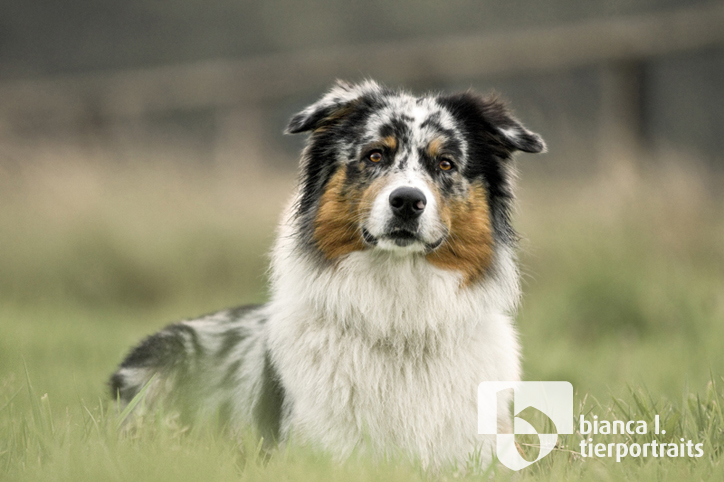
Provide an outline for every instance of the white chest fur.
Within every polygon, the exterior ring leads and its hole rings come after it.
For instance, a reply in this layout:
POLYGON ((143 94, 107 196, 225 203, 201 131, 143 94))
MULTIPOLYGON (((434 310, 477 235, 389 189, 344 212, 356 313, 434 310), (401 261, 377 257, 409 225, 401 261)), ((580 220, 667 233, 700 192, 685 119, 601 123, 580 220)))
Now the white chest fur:
POLYGON ((511 319, 503 311, 517 295, 515 279, 506 285, 492 279, 488 284, 471 288, 461 287, 459 274, 433 267, 422 257, 399 257, 367 251, 353 253, 334 268, 317 269, 281 243, 275 251, 271 318, 268 324, 268 344, 293 411, 282 429, 298 440, 315 443, 344 458, 356 448, 382 453, 399 449, 424 463, 438 466, 453 459, 462 460, 485 440, 477 435, 477 385, 485 380, 517 380, 519 376, 519 348, 511 319))

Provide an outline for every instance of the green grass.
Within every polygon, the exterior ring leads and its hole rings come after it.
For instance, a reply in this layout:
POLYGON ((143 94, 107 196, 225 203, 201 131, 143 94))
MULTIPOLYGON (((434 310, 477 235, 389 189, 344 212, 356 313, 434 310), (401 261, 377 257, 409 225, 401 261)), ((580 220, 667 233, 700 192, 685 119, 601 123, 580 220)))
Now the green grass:
MULTIPOLYGON (((105 399, 88 403, 80 397, 68 405, 53 402, 48 394, 41 395, 28 376, 18 383, 4 383, 0 407, 0 468, 9 480, 356 480, 425 480, 430 477, 417 465, 403 460, 376 462, 360 457, 343 464, 334 462, 328 455, 315 452, 309 447, 290 445, 267 455, 250 432, 233 437, 202 427, 182 427, 173 416, 146 418, 131 429, 119 428, 127 413, 119 413, 105 399)), ((579 433, 559 436, 559 446, 553 453, 517 475, 498 465, 484 469, 471 462, 464 468, 448 470, 439 475, 444 479, 487 480, 490 473, 501 480, 720 480, 724 474, 724 416, 722 412, 724 393, 719 386, 724 379, 712 380, 702 395, 688 394, 680 404, 658 399, 641 390, 631 390, 624 399, 615 399, 603 404, 586 397, 576 410, 576 421, 581 413, 591 420, 594 413, 606 420, 644 420, 652 427, 655 414, 659 414, 666 435, 641 434, 623 435, 594 435, 594 443, 643 444, 653 441, 678 443, 681 438, 703 444, 704 455, 699 458, 624 458, 618 463, 615 458, 583 458, 578 453, 580 441, 585 437, 579 433)), ((534 457, 537 449, 526 446, 527 452, 534 457)), ((521 444, 536 443, 521 436, 521 444)))
MULTIPOLYGON (((266 259, 277 216, 292 186, 289 176, 265 180, 250 172, 117 166, 112 169, 70 164, 63 167, 31 166, 0 181, 0 480, 429 480, 418 466, 401 461, 374 463, 363 458, 340 464, 308 447, 290 446, 266 456, 250 433, 234 439, 204 427, 184 428, 172 417, 157 417, 130 431, 117 431, 119 414, 106 397, 105 381, 131 344, 169 322, 231 305, 264 300, 266 259)), ((668 434, 657 436, 659 441, 684 439, 704 443, 704 458, 666 458, 584 459, 577 455, 581 434, 561 436, 559 450, 518 474, 494 466, 495 480, 722 480, 724 476, 724 379, 724 208, 721 196, 704 194, 701 180, 678 173, 647 175, 629 182, 527 180, 522 186, 517 225, 524 237, 521 255, 525 292, 519 316, 526 380, 568 380, 574 384, 576 412, 609 420, 651 420, 658 413, 668 434)), ((595 435, 596 443, 647 443, 649 435, 595 435)), ((439 476, 444 479, 490 480, 475 471, 448 470, 439 476)))

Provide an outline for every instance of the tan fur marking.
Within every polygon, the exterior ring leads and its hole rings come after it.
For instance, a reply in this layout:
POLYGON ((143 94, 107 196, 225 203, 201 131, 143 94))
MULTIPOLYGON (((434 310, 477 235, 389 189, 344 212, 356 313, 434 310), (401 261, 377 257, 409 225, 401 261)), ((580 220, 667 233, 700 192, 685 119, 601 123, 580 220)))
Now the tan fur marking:
POLYGON ((481 183, 477 183, 471 186, 467 199, 445 200, 435 192, 440 208, 440 215, 443 222, 449 229, 449 236, 438 249, 427 255, 428 262, 440 268, 458 271, 462 273, 464 286, 471 285, 482 277, 492 261, 494 240, 485 190, 481 183))
POLYGON ((395 151, 397 148, 397 139, 393 136, 390 136, 383 138, 381 142, 384 146, 388 147, 390 150, 395 151))
POLYGON ((439 137, 432 140, 428 145, 427 152, 429 156, 433 158, 437 157, 440 153, 444 140, 444 139, 439 137))
POLYGON ((318 212, 315 221, 314 238, 319 248, 328 260, 332 260, 358 250, 364 250, 365 246, 360 229, 360 221, 371 210, 374 199, 382 184, 375 180, 366 190, 345 188, 346 170, 341 166, 330 180, 321 198, 318 212))

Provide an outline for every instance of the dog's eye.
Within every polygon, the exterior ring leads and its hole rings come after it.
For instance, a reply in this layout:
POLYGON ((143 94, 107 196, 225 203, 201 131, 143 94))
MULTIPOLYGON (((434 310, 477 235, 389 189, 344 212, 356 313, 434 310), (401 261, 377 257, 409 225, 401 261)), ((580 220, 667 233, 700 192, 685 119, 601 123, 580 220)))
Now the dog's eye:
POLYGON ((376 163, 380 162, 383 158, 382 154, 380 151, 376 150, 371 152, 368 156, 368 158, 371 162, 376 163))
POLYGON ((451 160, 447 158, 443 158, 440 162, 438 167, 442 170, 447 171, 451 170, 454 166, 451 160))

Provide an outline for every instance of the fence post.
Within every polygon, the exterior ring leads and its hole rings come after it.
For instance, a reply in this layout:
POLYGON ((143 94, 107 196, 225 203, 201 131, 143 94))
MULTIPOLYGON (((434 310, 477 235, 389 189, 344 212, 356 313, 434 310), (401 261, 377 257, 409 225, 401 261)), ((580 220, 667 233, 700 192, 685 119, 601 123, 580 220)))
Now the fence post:
POLYGON ((600 167, 607 171, 625 168, 630 169, 639 164, 644 153, 642 138, 643 131, 642 94, 645 87, 643 83, 643 63, 639 59, 604 63, 601 67, 600 127, 598 144, 598 155, 600 167))

